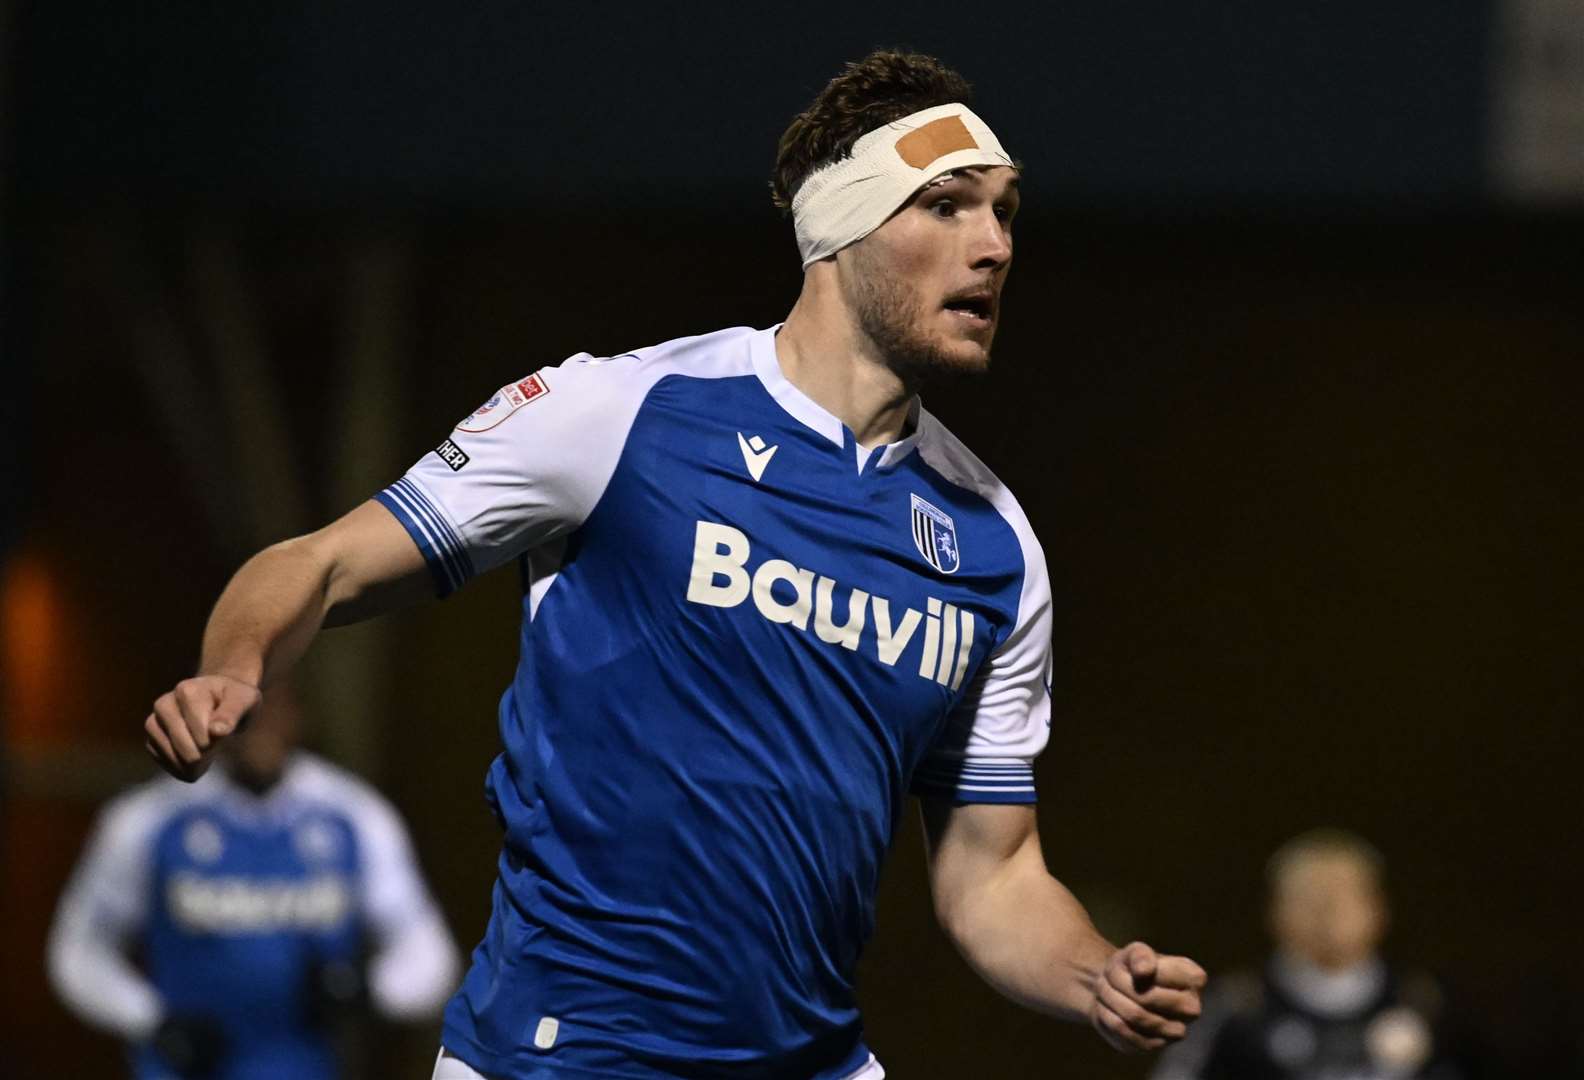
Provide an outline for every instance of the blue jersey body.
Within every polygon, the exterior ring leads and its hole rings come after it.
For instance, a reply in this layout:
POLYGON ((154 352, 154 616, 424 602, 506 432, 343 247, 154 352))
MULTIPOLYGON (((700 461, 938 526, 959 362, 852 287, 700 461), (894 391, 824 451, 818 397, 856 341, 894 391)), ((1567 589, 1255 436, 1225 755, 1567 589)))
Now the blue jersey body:
POLYGON ((852 984, 889 839, 907 791, 955 800, 1032 801, 1031 763, 1048 725, 1048 596, 1042 561, 1014 501, 928 414, 917 410, 909 439, 872 451, 779 376, 772 332, 732 330, 604 361, 580 357, 506 388, 380 499, 410 528, 445 590, 490 564, 521 556, 529 570, 518 670, 499 707, 504 750, 489 772, 488 793, 507 832, 489 930, 446 1017, 445 1045, 486 1074, 507 1077, 846 1077, 868 1061, 852 984))
MULTIPOLYGON (((155 833, 149 882, 151 901, 143 946, 150 979, 171 1014, 197 1014, 219 1022, 227 1048, 217 1080, 266 1080, 283 1076, 330 1080, 337 1075, 334 1055, 313 1011, 312 986, 316 972, 327 963, 357 963, 361 940, 356 884, 360 859, 355 830, 343 809, 327 805, 306 807, 288 816, 234 814, 222 805, 203 800, 177 812, 155 833)), ((154 1048, 145 1046, 138 1053, 138 1074, 151 1078, 168 1076, 154 1048)))

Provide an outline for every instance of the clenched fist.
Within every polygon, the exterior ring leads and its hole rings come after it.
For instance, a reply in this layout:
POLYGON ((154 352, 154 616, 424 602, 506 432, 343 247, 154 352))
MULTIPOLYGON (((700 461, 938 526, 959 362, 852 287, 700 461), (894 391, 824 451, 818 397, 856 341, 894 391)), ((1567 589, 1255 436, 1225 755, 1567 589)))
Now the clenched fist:
POLYGON ((1156 1049, 1185 1037, 1187 1025, 1201 1014, 1200 995, 1208 976, 1198 964, 1186 957, 1162 955, 1144 943, 1134 942, 1112 953, 1101 972, 1089 1021, 1114 1048, 1126 1052, 1156 1049))
POLYGON ((244 719, 261 702, 261 691, 256 687, 225 675, 202 675, 182 681, 171 691, 158 698, 144 724, 146 749, 165 770, 183 781, 194 782, 206 771, 219 741, 237 729, 244 719))

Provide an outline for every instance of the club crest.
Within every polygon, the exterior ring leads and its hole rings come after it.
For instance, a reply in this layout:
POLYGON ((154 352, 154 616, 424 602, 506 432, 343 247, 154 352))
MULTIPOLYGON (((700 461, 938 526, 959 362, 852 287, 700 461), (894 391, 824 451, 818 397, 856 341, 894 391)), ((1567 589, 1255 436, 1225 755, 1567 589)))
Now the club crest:
POLYGON ((182 843, 186 854, 196 862, 207 864, 216 862, 224 852, 225 845, 223 836, 219 828, 212 822, 202 817, 198 817, 191 821, 184 831, 182 843))
POLYGON ((960 555, 956 533, 952 519, 942 511, 916 494, 911 495, 911 519, 913 539, 917 550, 932 567, 944 574, 955 573, 960 566, 960 555))

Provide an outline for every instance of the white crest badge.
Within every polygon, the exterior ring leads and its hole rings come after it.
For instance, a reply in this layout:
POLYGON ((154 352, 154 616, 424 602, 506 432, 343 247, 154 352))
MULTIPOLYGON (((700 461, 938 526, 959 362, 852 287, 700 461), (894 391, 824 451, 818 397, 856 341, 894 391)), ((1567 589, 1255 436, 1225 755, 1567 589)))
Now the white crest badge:
POLYGON ((294 832, 293 841, 298 854, 306 862, 312 864, 320 864, 332 861, 338 853, 340 844, 335 830, 323 820, 311 819, 298 827, 294 832))
POLYGON ((216 862, 224 852, 224 841, 221 831, 212 821, 199 817, 190 822, 183 833, 182 842, 185 853, 196 862, 207 864, 216 862))
POLYGON ((915 493, 911 495, 911 521, 913 538, 917 550, 932 567, 944 574, 955 573, 960 565, 960 553, 953 521, 947 514, 915 493))

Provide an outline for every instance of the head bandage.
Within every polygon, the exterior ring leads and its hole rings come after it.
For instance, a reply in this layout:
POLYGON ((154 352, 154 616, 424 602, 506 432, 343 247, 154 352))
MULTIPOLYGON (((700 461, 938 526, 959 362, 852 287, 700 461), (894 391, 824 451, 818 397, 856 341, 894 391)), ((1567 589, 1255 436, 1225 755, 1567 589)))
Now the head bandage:
POLYGON ((992 131, 965 104, 953 103, 917 112, 862 135, 854 144, 851 155, 813 171, 796 192, 792 206, 796 235, 804 268, 869 235, 930 181, 953 170, 974 166, 1015 166, 992 131))

